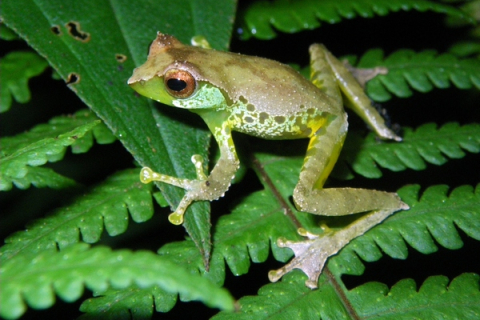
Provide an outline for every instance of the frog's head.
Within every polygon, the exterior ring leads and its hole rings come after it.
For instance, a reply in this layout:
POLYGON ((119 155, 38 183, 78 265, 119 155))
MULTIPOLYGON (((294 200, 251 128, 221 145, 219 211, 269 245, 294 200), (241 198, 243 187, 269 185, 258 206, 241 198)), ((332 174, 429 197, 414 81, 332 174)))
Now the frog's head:
POLYGON ((149 53, 147 60, 143 65, 135 69, 128 82, 131 87, 140 94, 156 101, 173 106, 190 109, 207 108, 221 104, 224 98, 221 92, 216 88, 208 83, 199 70, 198 64, 189 61, 198 61, 200 56, 205 56, 204 49, 187 46, 183 44, 173 36, 158 33, 156 38, 150 46, 149 53))

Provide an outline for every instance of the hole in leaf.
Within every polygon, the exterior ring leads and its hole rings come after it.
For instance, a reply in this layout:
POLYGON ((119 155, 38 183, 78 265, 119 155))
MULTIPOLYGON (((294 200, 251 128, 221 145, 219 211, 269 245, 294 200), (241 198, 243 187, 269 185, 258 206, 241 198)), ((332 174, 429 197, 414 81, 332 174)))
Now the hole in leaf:
POLYGON ((116 62, 123 63, 127 60, 127 56, 122 54, 117 54, 116 53, 115 58, 118 61, 116 62))
POLYGON ((75 21, 71 21, 66 24, 66 26, 68 30, 70 35, 75 39, 82 42, 86 42, 90 41, 91 38, 89 33, 82 31, 81 28, 80 23, 79 23, 75 21))
POLYGON ((76 84, 80 82, 80 75, 79 75, 76 73, 70 73, 67 78, 67 82, 66 80, 67 85, 71 85, 76 84))
POLYGON ((62 30, 61 32, 60 26, 56 25, 55 25, 53 26, 52 26, 50 30, 56 35, 59 36, 63 35, 62 34, 62 30))

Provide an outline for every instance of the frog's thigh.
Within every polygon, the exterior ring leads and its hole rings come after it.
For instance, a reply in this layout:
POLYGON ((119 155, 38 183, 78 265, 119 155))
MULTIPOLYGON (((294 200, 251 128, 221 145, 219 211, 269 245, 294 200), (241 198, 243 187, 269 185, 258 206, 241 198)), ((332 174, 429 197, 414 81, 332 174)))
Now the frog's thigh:
POLYGON ((371 105, 371 101, 365 93, 364 90, 345 65, 336 58, 322 45, 315 44, 311 46, 310 51, 312 56, 324 56, 329 68, 332 70, 336 82, 343 94, 344 98, 344 104, 350 108, 366 122, 376 133, 381 138, 387 139, 402 140, 397 136, 386 126, 383 118, 375 108, 371 105))
POLYGON ((338 188, 322 189, 324 183, 331 171, 337 159, 344 141, 346 133, 346 117, 339 116, 326 127, 311 138, 298 183, 294 191, 293 198, 298 210, 315 214, 331 216, 335 216, 346 215, 361 212, 382 209, 402 209, 404 205, 396 194, 373 190, 346 188, 338 188))

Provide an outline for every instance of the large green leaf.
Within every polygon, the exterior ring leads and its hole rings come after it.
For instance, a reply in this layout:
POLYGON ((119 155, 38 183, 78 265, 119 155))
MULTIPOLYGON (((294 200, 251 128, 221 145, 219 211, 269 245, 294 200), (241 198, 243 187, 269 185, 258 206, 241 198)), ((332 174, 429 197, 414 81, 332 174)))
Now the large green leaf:
MULTIPOLYGON (((81 98, 102 119, 141 165, 148 166, 159 172, 181 177, 195 178, 195 172, 190 160, 192 154, 206 154, 206 147, 209 141, 209 133, 205 130, 194 128, 175 116, 169 116, 156 110, 152 102, 138 96, 125 84, 134 68, 145 61, 149 43, 154 39, 157 31, 173 34, 186 43, 192 36, 200 34, 205 36, 216 49, 226 49, 232 29, 235 1, 183 1, 177 2, 165 0, 159 1, 143 0, 139 1, 111 0, 92 1, 82 0, 67 3, 60 0, 43 1, 37 0, 4 0, 2 4, 1 18, 7 25, 21 36, 51 64, 68 84, 81 98)), ((192 205, 187 213, 185 226, 208 262, 210 252, 209 219, 209 205, 205 202, 199 202, 192 205)), ((162 184, 160 187, 171 206, 175 208, 183 194, 183 190, 162 184)), ((188 113, 182 117, 191 117, 188 113)))

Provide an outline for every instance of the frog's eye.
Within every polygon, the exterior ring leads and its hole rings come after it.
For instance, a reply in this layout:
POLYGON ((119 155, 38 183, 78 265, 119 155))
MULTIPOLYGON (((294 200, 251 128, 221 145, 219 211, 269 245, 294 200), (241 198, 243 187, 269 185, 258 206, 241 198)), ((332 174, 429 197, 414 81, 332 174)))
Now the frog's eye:
POLYGON ((186 98, 190 96, 194 93, 196 86, 196 82, 194 77, 188 72, 183 70, 175 69, 171 69, 166 72, 164 76, 164 82, 168 92, 174 97, 179 98, 186 98))

